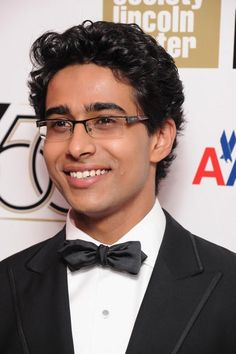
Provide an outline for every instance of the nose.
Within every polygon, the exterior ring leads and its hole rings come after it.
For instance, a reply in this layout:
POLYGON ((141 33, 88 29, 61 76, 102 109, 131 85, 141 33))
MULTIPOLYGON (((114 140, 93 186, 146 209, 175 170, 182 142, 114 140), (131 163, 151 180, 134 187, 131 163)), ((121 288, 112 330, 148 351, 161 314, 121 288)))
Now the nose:
POLYGON ((75 125, 74 130, 69 140, 68 141, 68 155, 72 156, 73 158, 78 160, 79 159, 87 156, 92 155, 96 152, 96 148, 95 139, 89 136, 84 127, 83 124, 79 124, 75 125))

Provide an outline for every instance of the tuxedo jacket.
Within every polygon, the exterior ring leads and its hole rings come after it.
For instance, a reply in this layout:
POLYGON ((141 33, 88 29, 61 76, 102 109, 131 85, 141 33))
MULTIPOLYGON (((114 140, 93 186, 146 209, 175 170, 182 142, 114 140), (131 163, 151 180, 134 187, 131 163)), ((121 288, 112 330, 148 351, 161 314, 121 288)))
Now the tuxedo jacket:
MULTIPOLYGON (((126 354, 236 354, 236 258, 233 253, 193 235, 177 223, 171 216, 166 213, 167 220, 165 233, 152 275, 138 314, 127 349, 126 354)), ((74 354, 69 305, 67 281, 67 270, 56 251, 64 245, 65 233, 64 229, 54 237, 8 258, 0 263, 0 354, 74 354)))

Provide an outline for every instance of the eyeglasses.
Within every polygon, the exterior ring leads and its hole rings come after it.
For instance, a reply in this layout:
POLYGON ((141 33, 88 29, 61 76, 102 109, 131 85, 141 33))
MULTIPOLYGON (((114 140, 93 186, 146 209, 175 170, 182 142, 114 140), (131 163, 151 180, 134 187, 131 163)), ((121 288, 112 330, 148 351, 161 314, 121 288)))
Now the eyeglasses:
POLYGON ((36 124, 39 129, 39 133, 42 138, 48 141, 61 141, 69 139, 72 135, 76 124, 83 124, 85 129, 89 136, 96 138, 114 138, 121 137, 123 134, 125 125, 130 125, 135 123, 144 121, 149 118, 145 116, 102 116, 83 120, 56 119, 40 120, 36 120, 36 124))

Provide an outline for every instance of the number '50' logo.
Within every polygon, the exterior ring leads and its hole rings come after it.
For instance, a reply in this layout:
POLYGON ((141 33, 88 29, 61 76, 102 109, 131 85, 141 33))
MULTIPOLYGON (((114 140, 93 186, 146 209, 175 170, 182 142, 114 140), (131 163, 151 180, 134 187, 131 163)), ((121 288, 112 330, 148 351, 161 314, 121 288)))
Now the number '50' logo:
MULTIPOLYGON (((4 132, 1 128, 0 147, 1 179, 0 186, 1 190, 0 199, 0 203, 7 209, 17 212, 30 212, 40 208, 47 203, 56 212, 65 213, 66 209, 62 206, 58 205, 58 203, 51 200, 55 194, 52 182, 48 176, 42 154, 41 141, 35 126, 35 117, 32 115, 19 115, 15 114, 13 121, 11 115, 11 123, 4 132)), ((6 115, 9 115, 9 104, 0 104, 0 118, 2 123, 6 115)), ((9 117, 6 117, 9 121, 9 117)))

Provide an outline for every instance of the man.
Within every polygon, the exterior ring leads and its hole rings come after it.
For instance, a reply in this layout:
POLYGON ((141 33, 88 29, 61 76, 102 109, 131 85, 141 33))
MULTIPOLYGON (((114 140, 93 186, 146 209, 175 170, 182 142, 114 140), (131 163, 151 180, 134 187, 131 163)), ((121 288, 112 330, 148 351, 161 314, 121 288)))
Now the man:
POLYGON ((96 354, 167 354, 171 353, 192 354, 236 354, 235 330, 236 326, 236 260, 234 254, 199 238, 186 231, 166 212, 162 210, 156 197, 160 180, 166 175, 176 144, 176 133, 181 130, 183 123, 183 91, 176 67, 171 57, 149 36, 136 26, 103 22, 92 23, 87 21, 81 25, 74 27, 61 34, 50 32, 43 35, 34 44, 32 50, 33 68, 29 84, 31 102, 39 119, 37 123, 44 142, 44 157, 52 180, 71 206, 64 229, 54 237, 4 260, 0 267, 0 353, 7 354, 96 354))

